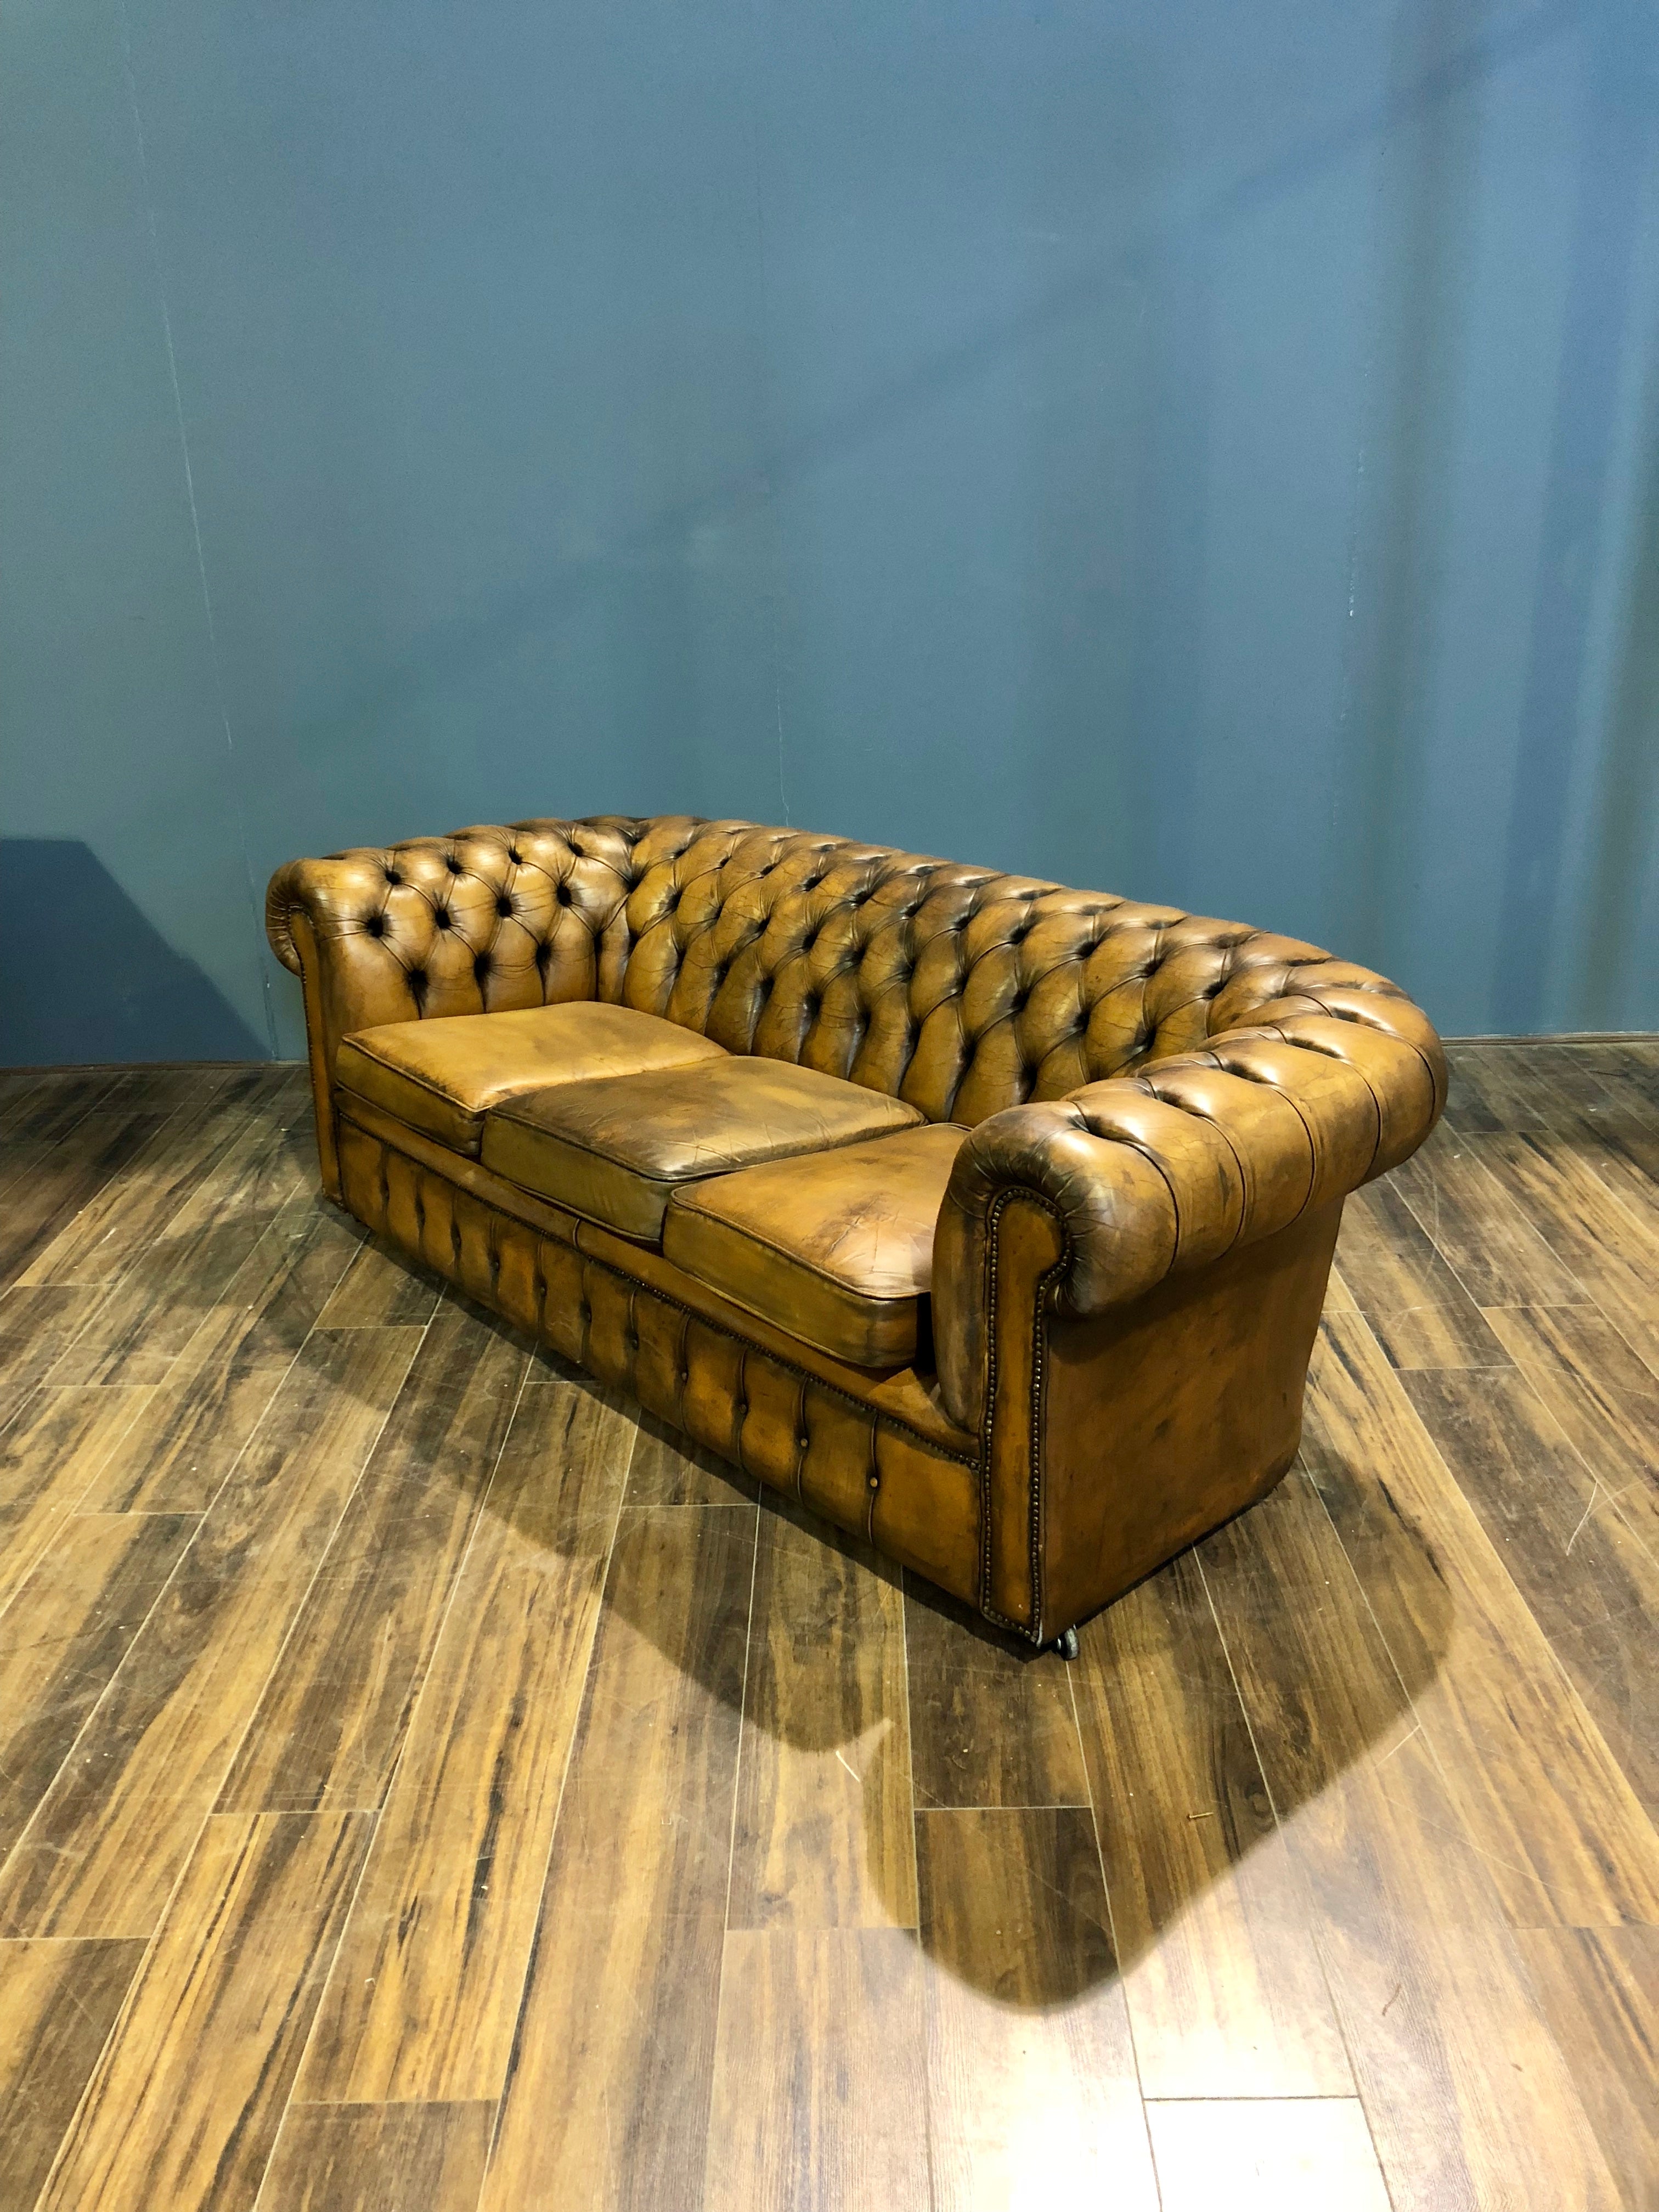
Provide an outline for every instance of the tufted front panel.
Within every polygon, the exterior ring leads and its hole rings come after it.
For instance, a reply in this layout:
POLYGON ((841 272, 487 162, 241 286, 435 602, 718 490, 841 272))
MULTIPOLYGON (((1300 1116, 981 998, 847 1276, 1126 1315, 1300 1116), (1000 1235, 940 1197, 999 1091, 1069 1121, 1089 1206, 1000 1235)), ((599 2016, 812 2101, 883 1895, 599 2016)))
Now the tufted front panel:
POLYGON ((809 1372, 784 1363, 596 1256, 508 1216, 441 1174, 348 1121, 342 1126, 340 1158, 344 1200, 363 1223, 567 1358, 613 1385, 715 1453, 970 1601, 978 1595, 981 1553, 979 1477, 974 1465, 809 1372))
POLYGON ((1325 1015, 1376 1029, 1417 1048, 1442 1103, 1445 1073, 1432 1030, 1413 1003, 1383 978, 1295 940, 1182 912, 801 831, 681 817, 527 822, 292 863, 271 880, 267 924, 273 948, 297 973, 305 946, 315 949, 307 1003, 328 1069, 340 1036, 379 1023, 599 998, 667 1018, 734 1051, 793 1061, 905 1099, 931 1120, 966 1123, 1199 1048, 1239 1025, 1325 1015))

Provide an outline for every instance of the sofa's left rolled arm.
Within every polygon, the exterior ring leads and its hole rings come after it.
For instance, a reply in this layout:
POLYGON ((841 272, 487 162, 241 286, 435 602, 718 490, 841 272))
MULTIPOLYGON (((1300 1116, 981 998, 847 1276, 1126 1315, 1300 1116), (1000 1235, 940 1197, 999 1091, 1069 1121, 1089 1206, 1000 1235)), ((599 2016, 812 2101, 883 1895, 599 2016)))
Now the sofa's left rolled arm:
POLYGON ((1078 1090, 1062 1099, 1005 1110, 980 1124, 959 1152, 936 1228, 933 1281, 933 1332, 941 1398, 954 1419, 976 1429, 983 1417, 996 1328, 1030 1327, 1030 1315, 996 1316, 999 1241, 1012 1229, 1054 1310, 1082 1317, 1143 1297, 1170 1276, 1198 1269, 1334 1200, 1408 1156, 1434 1126, 1441 1100, 1432 1069, 1416 1047, 1351 1020, 1301 1014, 1215 1038, 1208 1048, 1078 1090))

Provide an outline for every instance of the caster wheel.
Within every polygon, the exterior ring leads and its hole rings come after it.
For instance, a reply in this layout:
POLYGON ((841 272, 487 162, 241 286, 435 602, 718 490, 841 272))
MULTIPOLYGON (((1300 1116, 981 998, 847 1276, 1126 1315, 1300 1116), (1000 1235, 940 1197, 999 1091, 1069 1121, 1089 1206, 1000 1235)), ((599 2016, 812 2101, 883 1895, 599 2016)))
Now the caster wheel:
POLYGON ((1075 1660, 1079 1654, 1079 1646, 1077 1628, 1073 1626, 1066 1629, 1056 1640, 1054 1647, 1061 1657, 1067 1662, 1075 1660))

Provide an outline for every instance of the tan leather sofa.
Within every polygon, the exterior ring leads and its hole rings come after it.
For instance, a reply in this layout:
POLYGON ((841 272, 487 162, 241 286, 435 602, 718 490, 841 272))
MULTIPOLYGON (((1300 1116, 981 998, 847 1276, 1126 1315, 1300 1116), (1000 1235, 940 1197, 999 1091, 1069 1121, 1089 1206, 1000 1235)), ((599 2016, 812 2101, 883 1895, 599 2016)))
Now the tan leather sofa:
POLYGON ((289 864, 269 888, 270 940, 303 985, 323 1184, 373 1231, 679 1429, 1036 1644, 1048 1643, 1269 1488, 1297 1450, 1304 1377, 1346 1194, 1411 1154, 1443 1109, 1446 1065, 1432 1025, 1392 983, 1304 944, 1226 922, 802 831, 686 817, 492 826, 289 864))

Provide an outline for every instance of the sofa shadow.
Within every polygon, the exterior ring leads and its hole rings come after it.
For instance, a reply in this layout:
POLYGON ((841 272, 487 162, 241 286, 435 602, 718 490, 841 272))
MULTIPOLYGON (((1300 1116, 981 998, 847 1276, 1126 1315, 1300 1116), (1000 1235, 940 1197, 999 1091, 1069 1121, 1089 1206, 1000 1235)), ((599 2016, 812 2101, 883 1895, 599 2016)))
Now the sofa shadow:
MULTIPOLYGON (((823 1587, 830 1593, 850 1575, 869 1574, 888 1585, 907 1607, 909 1742, 898 1747, 848 1720, 840 1698, 763 1712, 750 1698, 746 1718, 806 1759, 837 1759, 861 1778, 873 1753, 915 1757, 914 1730, 922 1699, 933 1730, 972 1711, 996 1712, 1012 1729, 1071 1704, 1073 1669, 1053 1651, 1036 1651, 786 1497, 751 1481, 544 1348, 535 1355, 543 1370, 631 1413, 656 1464, 647 1494, 624 1492, 624 1506, 672 1509, 759 1502, 760 1514, 805 1528, 839 1559, 823 1587), (672 1451, 684 1471, 679 1488, 665 1494, 660 1462, 672 1451), (975 1676, 983 1696, 958 1694, 975 1676)), ((1115 1932, 1085 1807, 1023 1808, 1022 1850, 1040 1846, 1054 1862, 1004 1870, 1016 1893, 1026 1883, 1046 1937, 1021 1948, 1018 1973, 1010 1977, 1007 1942, 981 1939, 976 1914, 946 1911, 914 1932, 928 1960, 989 2001, 1019 2012, 1069 2008, 1128 1972, 1203 1900, 1190 1891, 1135 1944, 1115 1932)), ((1381 1682, 1370 1683, 1369 1732, 1347 1764, 1400 1734, 1417 1697, 1433 1680, 1452 1632, 1452 1600, 1427 1551, 1415 1536, 1396 1527, 1396 1539, 1417 1547, 1418 1638, 1381 1682)), ((1286 1796, 1280 1784, 1270 1810, 1255 1784, 1218 1788, 1224 1850, 1212 1853, 1210 1886, 1239 1878, 1243 1900, 1251 1886, 1249 1861, 1286 1831, 1300 1809, 1332 1784, 1286 1796)), ((610 1578, 603 1605, 729 1707, 740 1707, 722 1670, 702 1665, 703 1644, 668 1646, 652 1613, 631 1595, 625 1578, 610 1578)), ((1246 1546, 1207 1540, 1204 1572, 1221 1616, 1262 1607, 1246 1546)), ((866 1865, 896 1926, 915 1928, 907 1868, 896 1874, 880 1830, 883 1807, 875 1790, 866 1793, 866 1865)), ((1099 1621, 1083 1626, 1084 1664, 1104 1663, 1105 1637, 1099 1621)), ((974 1820, 976 1808, 933 1803, 918 1790, 917 1814, 974 1820)), ((802 1617, 800 1638, 820 1648, 833 1641, 830 1623, 802 1617)), ((1218 1743, 1242 1729, 1242 1716, 1225 1713, 1210 1722, 1218 1743)), ((489 1327, 522 1343, 510 1324, 480 1312, 489 1327)), ((1183 1864, 1188 1854, 1171 1838, 1169 1861, 1183 1864)), ((1177 1574, 1181 1562, 1172 1562, 1148 1582, 1177 1574)))
POLYGON ((0 875, 7 891, 6 957, 0 963, 0 1066, 37 1066, 270 1060, 270 1044, 256 1036, 207 975, 166 941, 85 843, 73 839, 0 839, 0 875))

